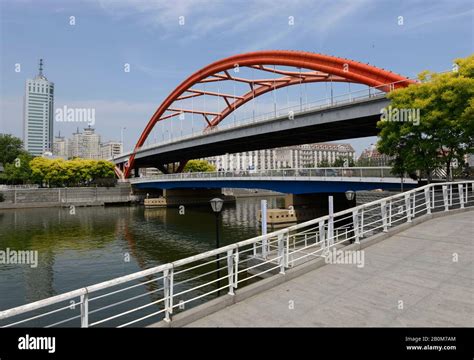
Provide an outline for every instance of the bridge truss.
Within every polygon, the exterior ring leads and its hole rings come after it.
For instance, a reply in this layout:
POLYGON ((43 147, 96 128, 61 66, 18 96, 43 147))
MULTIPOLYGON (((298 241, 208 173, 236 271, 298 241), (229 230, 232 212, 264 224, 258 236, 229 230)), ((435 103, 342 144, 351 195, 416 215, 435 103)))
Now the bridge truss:
MULTIPOLYGON (((116 170, 119 176, 128 177, 134 167, 135 152, 142 147, 157 123, 170 119, 182 119, 186 113, 202 117, 205 132, 215 127, 231 114, 244 105, 267 93, 289 86, 320 82, 335 83, 339 82, 362 84, 386 92, 402 87, 406 87, 414 81, 393 72, 352 60, 332 56, 300 51, 271 50, 273 51, 260 51, 236 55, 214 62, 199 70, 187 78, 172 91, 157 109, 146 125, 127 163, 116 170), (205 89, 208 83, 223 83, 244 84, 244 90, 230 92, 212 91, 205 89), (217 111, 208 110, 205 105, 206 98, 216 98, 222 101, 223 106, 217 111), (242 75, 244 69, 257 70, 261 76, 250 78, 242 75), (185 100, 193 100, 191 107, 184 105, 185 100)), ((173 169, 173 172, 181 172, 189 159, 182 159, 178 167, 173 169)), ((164 163, 155 165, 164 173, 170 172, 164 163)))

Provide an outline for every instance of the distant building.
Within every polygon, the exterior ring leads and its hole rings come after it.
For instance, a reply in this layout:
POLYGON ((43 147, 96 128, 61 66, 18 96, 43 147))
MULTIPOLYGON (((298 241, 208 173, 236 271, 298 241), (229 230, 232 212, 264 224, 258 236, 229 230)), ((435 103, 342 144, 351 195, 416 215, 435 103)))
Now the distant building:
POLYGON ((68 151, 68 157, 71 158, 78 157, 86 159, 96 159, 96 160, 101 158, 100 135, 95 133, 95 129, 89 126, 90 127, 85 128, 83 133, 80 133, 78 128, 77 130, 68 141, 67 145, 68 151))
POLYGON ((59 157, 66 159, 68 158, 68 144, 67 139, 59 134, 58 136, 54 137, 53 144, 53 150, 52 152, 54 156, 59 157))
POLYGON ((469 167, 474 167, 474 154, 469 154, 465 157, 467 157, 466 161, 469 167))
POLYGON ((358 165, 363 166, 390 166, 390 161, 392 158, 386 154, 382 154, 378 151, 374 145, 372 145, 363 151, 360 156, 358 160, 358 165))
POLYGON ((145 177, 159 175, 162 173, 157 169, 155 168, 140 168, 139 173, 141 178, 142 177, 145 177))
POLYGON ((349 158, 355 161, 355 152, 352 146, 347 143, 318 143, 314 144, 299 145, 279 148, 260 150, 230 154, 212 157, 206 159, 218 169, 225 171, 252 170, 265 170, 270 169, 293 168, 315 167, 324 162, 331 164, 335 162, 338 158, 349 158))
POLYGON ((121 154, 122 152, 123 146, 121 142, 112 141, 108 141, 108 142, 101 144, 101 147, 100 158, 105 160, 113 158, 121 154))
POLYGON ((40 58, 39 73, 33 80, 29 79, 26 81, 24 102, 23 139, 25 149, 35 156, 41 156, 44 152, 52 150, 53 142, 53 126, 54 92, 54 84, 47 79, 43 74, 43 60, 40 58))

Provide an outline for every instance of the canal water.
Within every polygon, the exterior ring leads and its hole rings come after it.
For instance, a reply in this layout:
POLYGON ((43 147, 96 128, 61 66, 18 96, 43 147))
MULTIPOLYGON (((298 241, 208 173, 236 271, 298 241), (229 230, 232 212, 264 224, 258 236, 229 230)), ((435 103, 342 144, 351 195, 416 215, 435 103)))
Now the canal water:
MULTIPOLYGON (((38 250, 38 266, 34 268, 25 264, 0 264, 0 310, 7 309, 138 271, 210 250, 215 248, 215 218, 210 206, 194 207, 186 207, 182 215, 178 208, 162 209, 146 209, 142 206, 120 207, 76 207, 74 213, 69 209, 49 208, 0 211, 0 250, 38 250)), ((257 217, 261 198, 239 198, 235 204, 225 204, 221 217, 221 246, 247 239, 259 235, 260 231, 257 217)), ((283 206, 283 198, 268 198, 270 208, 283 206)))

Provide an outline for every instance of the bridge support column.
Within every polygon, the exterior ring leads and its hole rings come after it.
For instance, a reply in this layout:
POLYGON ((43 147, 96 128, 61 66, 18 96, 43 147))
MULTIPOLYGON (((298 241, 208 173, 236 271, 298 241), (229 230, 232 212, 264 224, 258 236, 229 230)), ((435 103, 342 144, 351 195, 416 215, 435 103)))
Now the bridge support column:
POLYGON ((163 165, 165 164, 157 164, 156 166, 158 170, 162 172, 163 174, 167 174, 169 173, 168 169, 163 165))

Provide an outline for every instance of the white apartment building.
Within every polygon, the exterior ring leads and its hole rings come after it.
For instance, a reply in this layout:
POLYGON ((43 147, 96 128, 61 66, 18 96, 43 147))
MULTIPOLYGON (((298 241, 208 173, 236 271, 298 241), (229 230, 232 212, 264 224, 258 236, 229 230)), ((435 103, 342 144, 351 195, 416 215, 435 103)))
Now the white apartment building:
POLYGON ((121 142, 113 141, 108 141, 108 142, 101 144, 100 153, 100 158, 105 160, 113 158, 116 156, 120 155, 122 152, 123 146, 121 142))
POLYGON ((262 170, 272 169, 291 168, 317 167, 322 162, 326 160, 329 164, 333 163, 339 158, 351 158, 355 161, 355 151, 351 145, 347 143, 319 143, 317 144, 309 144, 245 152, 211 157, 206 159, 218 169, 225 171, 262 170))
POLYGON ((52 152, 54 156, 59 157, 66 159, 68 158, 68 144, 67 139, 59 134, 58 136, 54 137, 53 144, 53 150, 52 152))
POLYGON ((85 159, 94 159, 99 160, 101 157, 100 135, 95 133, 95 129, 89 126, 90 127, 84 128, 84 133, 80 133, 78 128, 77 130, 68 141, 67 148, 68 146, 68 158, 79 157, 85 159))
POLYGON ((53 123, 54 101, 54 83, 50 82, 43 74, 43 60, 40 58, 39 73, 34 79, 27 79, 25 87, 24 107, 23 130, 23 140, 25 149, 35 156, 41 156, 44 152, 52 150, 53 144, 53 123))

